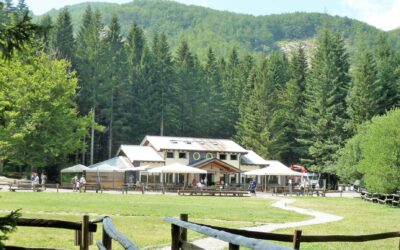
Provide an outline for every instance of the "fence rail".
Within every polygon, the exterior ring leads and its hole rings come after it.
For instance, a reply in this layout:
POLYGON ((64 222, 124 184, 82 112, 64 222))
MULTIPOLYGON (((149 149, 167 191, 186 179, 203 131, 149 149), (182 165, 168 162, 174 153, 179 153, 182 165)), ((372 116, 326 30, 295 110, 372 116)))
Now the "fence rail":
MULTIPOLYGON (((311 243, 322 242, 363 242, 400 237, 400 231, 375 234, 361 235, 302 235, 302 230, 295 230, 294 234, 284 234, 260 232, 246 230, 221 227, 198 223, 190 223, 191 227, 202 227, 215 230, 219 232, 223 231, 234 235, 261 240, 268 240, 292 243, 293 249, 300 250, 300 243, 303 242, 311 243)), ((179 232, 176 228, 175 231, 172 235, 172 242, 174 242, 174 236, 176 239, 180 235, 185 235, 184 241, 182 238, 175 240, 181 243, 176 243, 177 248, 170 248, 175 249, 191 249, 187 243, 185 242, 187 238, 186 233, 179 232)), ((164 220, 173 224, 181 227, 181 231, 184 228, 193 229, 185 226, 188 224, 182 224, 182 222, 187 223, 188 218, 187 214, 181 214, 181 220, 170 218, 165 218, 164 220)), ((216 237, 211 235, 205 234, 211 237, 216 237)), ((400 241, 399 243, 399 250, 400 250, 400 241)))
POLYGON ((229 243, 229 249, 238 249, 242 246, 258 250, 285 250, 294 249, 286 247, 277 245, 263 241, 254 239, 239 235, 234 234, 224 231, 217 230, 210 227, 205 226, 172 218, 166 217, 164 221, 171 223, 171 234, 172 238, 171 243, 171 250, 188 249, 202 249, 188 242, 187 241, 187 232, 183 229, 189 229, 207 236, 215 238, 229 243))
POLYGON ((118 242, 124 249, 129 250, 139 250, 139 248, 125 236, 115 229, 114 225, 112 223, 112 219, 107 216, 98 219, 93 221, 95 223, 102 222, 103 224, 103 234, 102 241, 96 241, 97 245, 100 250, 108 250, 112 249, 112 240, 114 240, 118 242))

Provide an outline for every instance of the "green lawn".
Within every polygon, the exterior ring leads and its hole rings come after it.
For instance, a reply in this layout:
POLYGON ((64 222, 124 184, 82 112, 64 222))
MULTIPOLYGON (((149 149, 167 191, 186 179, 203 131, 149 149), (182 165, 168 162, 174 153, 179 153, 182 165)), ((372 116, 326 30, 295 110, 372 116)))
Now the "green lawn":
MULTIPOLYGON (((306 197, 302 198, 297 198, 297 201, 292 205, 300 207, 313 209, 345 217, 341 221, 325 224, 301 227, 303 235, 333 235, 331 234, 355 235, 379 233, 395 231, 400 231, 400 209, 391 207, 386 205, 376 204, 364 201, 358 198, 354 199, 340 198, 330 198, 306 197)), ((364 243, 305 243, 300 245, 302 250, 336 249, 345 250, 367 249, 376 250, 399 249, 399 238, 385 240, 371 241, 364 243)), ((294 229, 283 229, 275 232, 284 233, 293 233, 294 229)))
MULTIPOLYGON (((267 223, 274 223, 303 220, 309 217, 271 207, 272 201, 252 198, 222 197, 201 197, 158 195, 121 195, 86 193, 65 193, 1 192, 0 197, 0 210, 13 210, 21 208, 23 217, 61 219, 76 221, 80 220, 85 213, 89 213, 92 219, 108 214, 112 219, 116 228, 140 247, 148 247, 170 243, 170 224, 163 222, 163 217, 170 216, 178 217, 180 213, 189 213, 189 220, 214 225, 232 227, 252 226, 267 223)), ((50 247, 73 249, 73 232, 67 230, 43 229, 19 227, 17 232, 12 234, 7 244, 12 245, 50 247)), ((196 238, 201 236, 189 232, 189 237, 196 238)), ((95 239, 101 239, 101 233, 95 233, 95 239)))

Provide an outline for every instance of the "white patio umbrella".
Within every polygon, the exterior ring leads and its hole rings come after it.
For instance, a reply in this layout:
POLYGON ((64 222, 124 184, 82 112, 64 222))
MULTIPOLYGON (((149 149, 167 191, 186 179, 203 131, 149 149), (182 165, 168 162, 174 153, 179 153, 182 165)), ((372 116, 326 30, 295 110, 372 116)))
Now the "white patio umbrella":
MULTIPOLYGON (((303 174, 292 170, 280 162, 278 161, 266 161, 268 165, 269 166, 260 169, 248 171, 242 174, 245 174, 243 175, 256 176, 302 176, 303 174)), ((265 188, 266 190, 266 185, 265 188)))
POLYGON ((148 173, 162 173, 160 174, 169 173, 182 173, 187 174, 191 173, 196 174, 207 174, 207 172, 208 171, 197 168, 192 167, 179 163, 174 163, 172 164, 163 166, 150 169, 149 171, 148 169, 148 173))

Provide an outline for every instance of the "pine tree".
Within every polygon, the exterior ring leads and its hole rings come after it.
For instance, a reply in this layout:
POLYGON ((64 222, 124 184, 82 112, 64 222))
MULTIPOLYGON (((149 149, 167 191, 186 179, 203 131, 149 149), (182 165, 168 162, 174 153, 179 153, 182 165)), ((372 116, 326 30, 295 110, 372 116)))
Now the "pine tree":
MULTIPOLYGON (((100 37, 100 32, 102 28, 99 11, 93 12, 90 6, 88 6, 83 16, 83 21, 76 40, 76 55, 79 83, 80 89, 78 93, 78 102, 81 114, 88 114, 92 109, 96 115, 99 105, 99 84, 101 80, 102 71, 101 64, 102 58, 104 60, 100 37)), ((94 162, 104 159, 105 155, 101 155, 95 151, 100 148, 105 148, 99 146, 98 142, 96 142, 96 147, 94 154, 94 162)), ((97 121, 97 117, 95 117, 94 121, 97 121)), ((103 121, 98 123, 103 124, 103 121)), ((83 158, 84 163, 85 158, 83 158)))
POLYGON ((398 69, 400 63, 395 59, 395 54, 389 42, 384 34, 381 34, 378 39, 375 51, 375 58, 377 70, 377 77, 383 90, 382 97, 378 103, 379 107, 379 114, 383 114, 387 111, 395 107, 400 106, 400 89, 399 85, 400 77, 400 73, 398 69))
POLYGON ((130 98, 130 87, 128 81, 124 81, 125 65, 126 59, 123 46, 121 31, 117 16, 114 14, 105 30, 104 39, 101 40, 106 60, 102 60, 102 78, 99 87, 99 97, 102 104, 102 109, 98 111, 107 127, 106 143, 108 151, 108 158, 111 158, 111 155, 115 153, 116 150, 127 135, 129 123, 129 113, 124 110, 130 98))
POLYGON ((356 132, 357 126, 364 122, 369 120, 374 116, 379 114, 379 103, 382 103, 384 97, 383 89, 380 82, 378 81, 376 65, 375 61, 372 55, 365 46, 361 45, 360 46, 357 53, 357 57, 354 64, 352 74, 352 82, 348 93, 347 100, 348 107, 347 108, 347 112, 350 118, 348 122, 347 127, 354 133, 356 132))
POLYGON ((200 93, 199 84, 200 86, 199 66, 195 57, 191 53, 187 42, 183 41, 178 49, 174 60, 176 80, 177 101, 178 113, 177 121, 179 130, 177 135, 184 136, 195 136, 197 133, 199 119, 198 118, 201 111, 196 107, 199 105, 200 93))
POLYGON ((307 62, 302 45, 299 45, 296 51, 292 52, 289 68, 291 79, 286 84, 284 89, 279 93, 279 101, 280 107, 277 116, 280 117, 280 126, 282 129, 282 135, 280 139, 281 147, 279 153, 281 160, 289 165, 299 162, 299 158, 304 154, 304 149, 296 139, 300 137, 299 128, 299 121, 304 115, 305 91, 305 86, 307 70, 307 62))
POLYGON ((51 46, 55 53, 57 58, 61 59, 65 59, 69 61, 74 65, 75 63, 75 41, 73 35, 73 27, 71 21, 71 15, 66 7, 59 12, 56 22, 54 26, 53 36, 51 46))
POLYGON ((298 141, 308 148, 308 156, 304 156, 303 162, 310 166, 319 167, 323 172, 325 167, 331 165, 336 159, 337 152, 343 145, 348 133, 344 128, 347 117, 346 112, 346 104, 345 99, 347 92, 349 81, 348 73, 349 67, 347 54, 345 50, 343 41, 338 34, 334 34, 325 28, 319 35, 317 39, 317 43, 306 88, 305 114, 301 121, 301 137, 298 141))

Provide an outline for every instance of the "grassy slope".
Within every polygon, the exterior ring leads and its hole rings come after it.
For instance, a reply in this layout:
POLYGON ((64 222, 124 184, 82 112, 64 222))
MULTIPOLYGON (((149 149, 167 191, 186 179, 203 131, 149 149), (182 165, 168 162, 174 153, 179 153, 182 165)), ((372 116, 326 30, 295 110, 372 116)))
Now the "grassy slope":
MULTIPOLYGON (((166 216, 177 216, 181 213, 188 213, 190 220, 198 221, 202 223, 232 227, 250 226, 273 222, 296 221, 305 219, 308 217, 277 209, 269 206, 271 202, 259 199, 222 197, 185 197, 164 195, 115 195, 87 193, 83 194, 73 193, 8 193, 0 193, 0 209, 7 210, 22 208, 23 217, 66 219, 74 221, 80 220, 83 213, 92 213, 90 218, 96 218, 103 214, 110 215, 117 229, 141 247, 170 243, 170 225, 163 222, 162 218, 166 216)), ((29 245, 45 247, 54 247, 71 249, 73 244, 72 232, 63 230, 20 228, 11 237, 8 244, 29 245)), ((101 234, 97 233, 94 239, 101 239, 101 234)), ((191 232, 190 237, 200 237, 191 232)))

